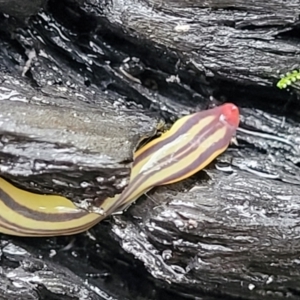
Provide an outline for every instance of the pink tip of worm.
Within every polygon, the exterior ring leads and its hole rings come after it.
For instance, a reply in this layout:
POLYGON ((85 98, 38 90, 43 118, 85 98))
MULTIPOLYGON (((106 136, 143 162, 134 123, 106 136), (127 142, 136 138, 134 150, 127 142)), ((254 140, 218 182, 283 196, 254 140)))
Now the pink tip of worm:
POLYGON ((237 128, 239 124, 239 111, 238 107, 231 103, 226 103, 221 106, 220 106, 223 118, 228 124, 237 128))

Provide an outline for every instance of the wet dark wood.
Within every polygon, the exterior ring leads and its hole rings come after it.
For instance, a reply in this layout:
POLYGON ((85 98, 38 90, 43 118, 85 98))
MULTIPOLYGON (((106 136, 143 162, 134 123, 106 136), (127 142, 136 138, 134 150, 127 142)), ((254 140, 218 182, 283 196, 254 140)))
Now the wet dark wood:
MULTIPOLYGON (((21 144, 27 154, 34 148, 32 143, 22 144, 20 137, 23 126, 13 126, 11 120, 23 122, 25 117, 15 113, 19 110, 34 107, 27 115, 27 122, 34 125, 27 135, 42 130, 44 144, 51 145, 54 137, 69 140, 63 128, 73 120, 71 110, 91 116, 96 124, 99 111, 106 111, 106 119, 101 118, 100 123, 115 123, 119 138, 107 142, 100 140, 96 152, 110 154, 116 169, 125 161, 126 169, 118 179, 127 177, 131 151, 141 136, 153 133, 158 116, 170 123, 182 115, 225 101, 231 101, 239 106, 241 113, 241 128, 237 133, 238 145, 231 145, 229 149, 204 171, 181 183, 155 189, 142 198, 121 216, 114 216, 96 226, 87 234, 81 234, 73 238, 33 239, 19 239, 2 236, 1 252, 2 270, 0 285, 10 287, 0 290, 0 299, 17 299, 21 294, 28 299, 79 299, 83 293, 89 299, 186 299, 198 297, 202 299, 298 299, 300 272, 298 267, 300 247, 298 222, 300 205, 299 188, 299 157, 300 151, 298 87, 282 91, 275 87, 281 74, 299 67, 299 1, 177 1, 127 1, 122 0, 100 1, 48 1, 46 12, 32 17, 27 28, 16 30, 13 36, 4 34, 0 41, 2 76, 2 118, 9 118, 10 122, 1 124, 8 130, 15 129, 16 143, 5 144, 7 139, 2 140, 1 172, 7 175, 12 164, 10 157, 20 157, 18 150, 21 144), (48 112, 50 108, 64 116, 67 120, 61 125, 57 121, 48 135, 33 122, 37 112, 48 112), (118 123, 119 112, 123 110, 122 123, 118 123), (131 140, 124 149, 120 146, 125 140, 131 140), (54 129, 61 134, 53 136, 54 129)), ((72 178, 76 186, 102 169, 100 158, 94 154, 91 164, 79 134, 75 140, 80 151, 80 163, 58 173, 66 180, 72 178), (71 177, 76 165, 81 166, 82 177, 71 177)), ((50 168, 45 168, 46 177, 38 183, 39 191, 48 191, 52 188, 67 196, 74 192, 71 188, 62 189, 49 180, 50 168)), ((21 162, 14 159, 11 174, 23 186, 31 189, 22 176, 21 162)), ((116 192, 116 185, 108 181, 106 188, 112 192, 116 192)), ((96 131, 100 138, 107 127, 99 127, 96 131)), ((34 154, 26 156, 27 164, 34 160, 34 154)), ((74 122, 80 134, 83 126, 74 122)))

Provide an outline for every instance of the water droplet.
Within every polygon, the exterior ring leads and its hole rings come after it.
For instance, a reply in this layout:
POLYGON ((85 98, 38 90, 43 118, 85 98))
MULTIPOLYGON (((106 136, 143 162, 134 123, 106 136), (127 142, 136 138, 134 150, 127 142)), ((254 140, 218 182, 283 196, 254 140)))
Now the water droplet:
POLYGON ((165 250, 162 252, 162 257, 164 260, 168 260, 172 258, 172 251, 169 249, 165 250))
POLYGON ((86 188, 90 186, 91 186, 91 184, 85 181, 84 181, 80 183, 80 185, 82 188, 86 188))

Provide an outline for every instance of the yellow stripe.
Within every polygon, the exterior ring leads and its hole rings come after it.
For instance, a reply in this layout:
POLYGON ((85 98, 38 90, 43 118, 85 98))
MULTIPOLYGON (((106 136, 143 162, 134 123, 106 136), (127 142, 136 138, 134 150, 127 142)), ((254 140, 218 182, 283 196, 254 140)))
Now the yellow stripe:
MULTIPOLYGON (((218 141, 223 137, 226 131, 226 128, 221 128, 221 129, 217 131, 201 144, 196 151, 194 151, 184 158, 191 162, 197 159, 197 157, 201 155, 213 142, 218 141)), ((196 168, 195 168, 191 171, 186 173, 181 177, 176 178, 176 180, 165 182, 164 185, 174 183, 180 181, 189 177, 193 175, 203 169, 217 157, 227 149, 228 145, 227 145, 223 148, 217 149, 213 152, 211 152, 211 155, 196 168)), ((182 160, 176 164, 165 170, 163 170, 163 173, 165 173, 165 177, 170 172, 175 169, 178 170, 185 167, 185 165, 182 160)), ((164 174, 160 174, 163 175, 160 177, 164 178, 164 174)))
MULTIPOLYGON (((176 133, 182 126, 186 121, 197 114, 192 114, 194 115, 189 115, 182 118, 176 121, 169 131, 165 132, 159 137, 153 140, 140 149, 135 153, 134 158, 135 159, 141 155, 147 150, 160 142, 165 140, 176 133)), ((202 129, 210 124, 215 118, 214 116, 208 116, 199 120, 198 124, 197 122, 186 134, 185 139, 180 140, 182 144, 186 141, 187 142, 193 139, 194 136, 199 133, 202 129)), ((145 164, 151 157, 155 153, 151 153, 151 155, 147 155, 144 159, 137 164, 135 164, 132 171, 132 175, 130 179, 134 178, 140 171, 145 164)), ((167 145, 168 155, 172 151, 176 150, 176 144, 172 143, 171 145, 167 145)), ((162 152, 159 153, 162 154, 162 152)))
POLYGON ((0 178, 0 187, 15 200, 15 201, 28 208, 34 209, 35 211, 51 213, 55 213, 66 212, 70 213, 74 212, 78 212, 78 208, 69 200, 61 196, 51 195, 44 195, 31 193, 21 189, 17 188, 3 179, 4 178, 0 178), (51 206, 48 205, 51 204, 51 206))
MULTIPOLYGON (((184 159, 178 160, 176 163, 176 158, 173 162, 157 171, 154 176, 152 176, 147 180, 142 180, 142 184, 138 185, 138 189, 134 190, 130 197, 128 199, 136 197, 141 191, 146 190, 151 186, 156 186, 158 182, 160 182, 175 172, 185 168, 188 162, 193 162, 213 143, 217 141, 225 135, 226 129, 224 126, 212 134, 208 139, 203 141, 199 145, 196 150, 192 152, 187 156, 184 157, 184 159)), ((202 169, 206 166, 216 157, 226 150, 227 146, 225 148, 219 149, 212 153, 210 157, 200 165, 196 168, 175 180, 163 183, 163 185, 172 183, 180 181, 191 176, 202 169)), ((170 147, 168 153, 164 152, 160 157, 158 155, 157 160, 161 159, 162 157, 166 155, 174 152, 174 147, 170 147)), ((147 168, 148 161, 142 168, 147 168)), ((193 139, 189 139, 190 141, 193 139)))

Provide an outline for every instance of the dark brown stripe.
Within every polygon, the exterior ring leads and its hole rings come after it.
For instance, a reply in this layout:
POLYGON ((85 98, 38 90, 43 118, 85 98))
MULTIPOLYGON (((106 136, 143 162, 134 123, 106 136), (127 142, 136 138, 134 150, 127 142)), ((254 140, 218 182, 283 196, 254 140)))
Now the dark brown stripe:
POLYGON ((210 111, 204 111, 197 113, 196 113, 191 117, 173 134, 169 137, 157 143, 150 147, 139 155, 139 156, 135 158, 134 165, 139 163, 140 161, 144 159, 151 154, 155 152, 159 149, 164 145, 172 142, 179 136, 189 131, 191 127, 195 126, 202 119, 209 116, 214 115, 219 115, 215 113, 217 112, 212 111, 208 110, 210 111))
POLYGON ((180 178, 186 174, 190 173, 191 171, 196 169, 214 153, 217 149, 221 149, 227 146, 230 140, 231 136, 229 129, 226 133, 226 135, 212 146, 206 149, 203 153, 199 155, 199 157, 185 168, 180 170, 172 175, 157 183, 157 186, 162 185, 163 185, 178 178, 180 178))
POLYGON ((80 226, 75 227, 56 230, 54 229, 44 230, 46 229, 36 229, 36 230, 29 228, 24 227, 19 224, 15 224, 5 219, 0 215, 0 226, 10 231, 14 231, 16 236, 18 233, 22 233, 23 235, 32 236, 30 237, 39 236, 51 236, 66 235, 70 235, 79 233, 85 231, 89 228, 97 224, 100 220, 96 219, 93 221, 80 226))
MULTIPOLYGON (((37 221, 52 222, 61 222, 68 221, 81 218, 87 214, 87 212, 83 210, 75 213, 47 213, 36 211, 22 205, 17 202, 8 194, 2 189, 0 187, 0 201, 1 201, 10 209, 23 216, 37 221)), ((25 200, 30 202, 30 199, 25 200)))
MULTIPOLYGON (((159 186, 171 181, 173 181, 184 176, 186 174, 187 174, 196 169, 214 153, 217 149, 221 149, 228 145, 228 141, 230 140, 231 135, 227 130, 225 137, 219 140, 210 147, 208 148, 198 156, 198 158, 186 167, 173 174, 166 178, 156 183, 156 186, 159 186)), ((182 155, 185 150, 189 150, 190 151, 184 153, 184 156, 188 156, 190 153, 195 151, 195 147, 190 147, 190 149, 185 149, 188 147, 183 147, 179 153, 177 153, 175 157, 177 161, 181 159, 182 159, 182 155), (184 151, 183 150, 182 152, 183 148, 185 148, 184 151)), ((150 174, 145 177, 144 176, 144 180, 148 180, 151 175, 152 174, 150 174)), ((169 168, 172 165, 168 165, 169 168)))

